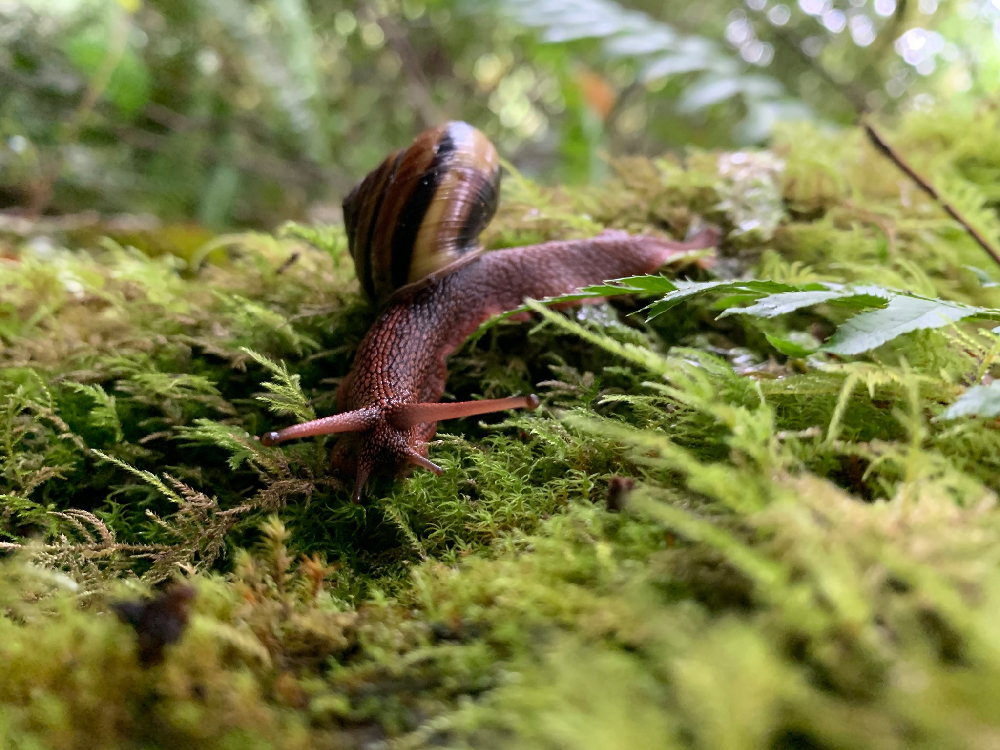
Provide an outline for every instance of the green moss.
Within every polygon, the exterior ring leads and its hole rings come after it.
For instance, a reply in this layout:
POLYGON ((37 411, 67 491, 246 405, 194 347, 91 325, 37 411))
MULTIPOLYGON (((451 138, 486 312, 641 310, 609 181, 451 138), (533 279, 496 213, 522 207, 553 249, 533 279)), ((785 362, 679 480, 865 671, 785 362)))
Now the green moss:
MULTIPOLYGON (((565 314, 542 311, 533 325, 504 322, 482 331, 452 357, 448 392, 457 399, 539 390, 544 406, 537 412, 447 423, 431 451, 446 473, 375 482, 367 506, 348 502, 349 480, 330 473, 323 440, 264 449, 252 435, 335 409, 333 393, 374 313, 357 295, 341 229, 289 226, 277 234, 219 237, 187 265, 166 255, 153 259, 107 242, 96 248, 20 248, 19 261, 0 261, 0 542, 10 555, 0 566, 0 736, 9 747, 368 747, 387 740, 393 747, 978 748, 996 741, 1000 659, 997 639, 1000 445, 995 420, 937 420, 965 387, 997 375, 998 335, 971 325, 904 336, 856 361, 780 355, 766 336, 824 338, 844 317, 834 306, 773 318, 717 317, 711 299, 698 297, 646 325, 636 303, 617 300, 565 314), (190 624, 159 666, 139 667, 134 631, 114 618, 111 602, 179 577, 197 589, 190 624), (605 509, 615 474, 639 480, 620 513, 605 509)), ((780 135, 771 152, 626 162, 611 185, 574 193, 544 190, 514 175, 488 240, 492 247, 592 233, 604 225, 681 233, 699 216, 721 224, 729 237, 714 273, 790 281, 870 282, 996 308, 1000 294, 963 265, 988 268, 980 250, 855 133, 831 135, 797 126, 780 135)), ((913 114, 892 137, 995 240, 997 112, 913 114)))

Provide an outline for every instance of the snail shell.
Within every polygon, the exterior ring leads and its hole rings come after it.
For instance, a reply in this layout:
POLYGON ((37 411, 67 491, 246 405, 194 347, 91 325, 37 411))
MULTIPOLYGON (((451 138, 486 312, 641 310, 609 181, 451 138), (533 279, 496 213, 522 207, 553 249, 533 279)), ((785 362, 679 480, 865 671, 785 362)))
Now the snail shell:
POLYGON ((346 232, 357 275, 367 296, 381 306, 397 291, 454 269, 457 265, 473 260, 482 251, 478 235, 494 216, 499 196, 500 174, 499 154, 483 133, 464 122, 450 122, 420 134, 409 147, 394 152, 352 190, 344 200, 343 209, 346 232))

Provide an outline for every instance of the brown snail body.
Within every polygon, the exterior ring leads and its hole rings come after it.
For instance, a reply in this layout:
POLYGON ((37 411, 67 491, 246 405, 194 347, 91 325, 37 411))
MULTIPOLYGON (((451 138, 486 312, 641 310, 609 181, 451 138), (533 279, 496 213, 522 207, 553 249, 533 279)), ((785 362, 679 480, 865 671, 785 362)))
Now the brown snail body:
POLYGON ((559 296, 608 279, 653 272, 679 252, 715 243, 713 236, 703 235, 684 243, 611 231, 590 239, 556 242, 482 253, 477 236, 494 214, 499 190, 499 164, 495 150, 480 132, 463 123, 450 123, 420 135, 409 148, 393 154, 345 198, 345 225, 359 278, 369 297, 386 306, 361 343, 351 370, 338 389, 338 414, 269 433, 261 439, 267 445, 313 435, 345 433, 333 453, 345 464, 353 462, 357 477, 353 499, 358 502, 366 480, 376 466, 415 464, 440 474, 441 470, 427 458, 427 442, 434 436, 438 420, 539 405, 535 396, 440 404, 447 376, 446 359, 484 320, 522 305, 525 299, 559 296))

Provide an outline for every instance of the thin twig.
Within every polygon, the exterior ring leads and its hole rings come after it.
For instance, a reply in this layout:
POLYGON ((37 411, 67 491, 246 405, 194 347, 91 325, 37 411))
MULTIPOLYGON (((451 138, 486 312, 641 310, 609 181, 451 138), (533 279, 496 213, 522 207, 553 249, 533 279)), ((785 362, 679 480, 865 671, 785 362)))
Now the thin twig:
POLYGON ((771 29, 771 33, 826 83, 832 90, 840 95, 858 114, 862 114, 869 109, 865 94, 856 84, 842 80, 836 76, 818 59, 807 54, 801 47, 801 41, 783 29, 775 27, 771 29))
POLYGON ((279 266, 275 273, 277 275, 281 275, 291 267, 300 257, 300 251, 295 251, 279 266))
POLYGON ((932 183, 920 174, 897 152, 887 142, 869 122, 863 119, 861 123, 866 135, 878 151, 891 160, 895 165, 915 182, 920 188, 943 208, 949 216, 962 226, 969 234, 990 256, 996 264, 1000 267, 1000 251, 976 228, 963 216, 955 206, 942 196, 932 183))

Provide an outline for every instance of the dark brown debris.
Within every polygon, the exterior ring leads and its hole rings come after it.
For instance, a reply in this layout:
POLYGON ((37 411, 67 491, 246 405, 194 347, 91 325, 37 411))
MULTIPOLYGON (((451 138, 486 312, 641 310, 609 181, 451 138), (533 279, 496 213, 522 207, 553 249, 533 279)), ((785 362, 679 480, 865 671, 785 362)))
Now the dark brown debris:
POLYGON ((121 622, 130 625, 136 630, 138 641, 138 656, 140 664, 146 668, 161 663, 164 657, 164 651, 167 646, 179 640, 188 622, 190 604, 195 595, 194 587, 184 585, 175 585, 153 598, 145 598, 135 601, 123 601, 113 602, 110 606, 121 622))
POLYGON ((606 507, 611 512, 621 512, 625 507, 628 496, 635 486, 635 478, 616 476, 612 477, 609 483, 606 499, 606 507))

